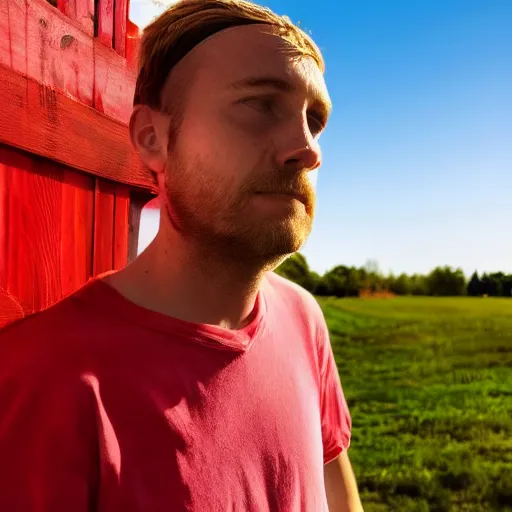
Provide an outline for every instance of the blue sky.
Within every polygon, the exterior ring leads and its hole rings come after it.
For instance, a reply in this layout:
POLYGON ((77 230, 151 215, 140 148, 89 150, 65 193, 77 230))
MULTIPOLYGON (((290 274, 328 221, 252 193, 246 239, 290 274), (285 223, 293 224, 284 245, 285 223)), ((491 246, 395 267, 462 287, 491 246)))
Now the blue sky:
MULTIPOLYGON (((512 271, 512 0, 499 0, 266 0, 261 2, 280 14, 285 14, 310 32, 324 54, 327 69, 326 79, 334 105, 334 111, 327 130, 321 139, 324 163, 319 173, 316 187, 318 204, 313 232, 303 251, 313 269, 321 273, 337 264, 362 265, 369 259, 377 260, 383 272, 427 272, 436 265, 460 266, 468 275, 474 271, 512 271)), ((131 19, 142 26, 160 11, 149 0, 132 0, 131 19)), ((143 246, 156 230, 155 220, 145 216, 141 236, 143 246)))

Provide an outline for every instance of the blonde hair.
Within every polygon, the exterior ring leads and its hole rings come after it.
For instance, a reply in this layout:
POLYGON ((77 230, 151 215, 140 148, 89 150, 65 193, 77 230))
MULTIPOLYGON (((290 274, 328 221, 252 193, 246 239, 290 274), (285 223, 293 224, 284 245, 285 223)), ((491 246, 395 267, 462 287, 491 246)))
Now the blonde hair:
POLYGON ((325 66, 320 50, 309 36, 286 17, 277 15, 269 9, 244 0, 181 0, 169 8, 144 29, 139 52, 139 69, 134 98, 134 104, 145 104, 157 110, 161 109, 161 93, 171 70, 185 55, 206 38, 220 31, 231 27, 255 24, 270 25, 278 30, 279 35, 291 43, 300 55, 312 57, 323 73, 325 66))

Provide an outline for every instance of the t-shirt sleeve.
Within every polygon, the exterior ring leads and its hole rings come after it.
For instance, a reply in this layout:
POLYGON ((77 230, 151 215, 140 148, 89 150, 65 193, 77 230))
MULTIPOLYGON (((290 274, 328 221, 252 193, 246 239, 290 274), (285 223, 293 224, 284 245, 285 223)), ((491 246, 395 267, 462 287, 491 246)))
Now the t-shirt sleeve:
POLYGON ((40 373, 34 363, 19 365, 14 373, 7 362, 3 360, 0 364, 0 510, 22 512, 91 512, 95 501, 98 475, 98 457, 94 409, 90 390, 78 377, 76 382, 52 372, 40 373))
POLYGON ((328 463, 349 447, 351 434, 351 418, 341 384, 339 375, 334 357, 327 327, 323 315, 318 334, 320 377, 321 421, 324 456, 324 464, 328 463))

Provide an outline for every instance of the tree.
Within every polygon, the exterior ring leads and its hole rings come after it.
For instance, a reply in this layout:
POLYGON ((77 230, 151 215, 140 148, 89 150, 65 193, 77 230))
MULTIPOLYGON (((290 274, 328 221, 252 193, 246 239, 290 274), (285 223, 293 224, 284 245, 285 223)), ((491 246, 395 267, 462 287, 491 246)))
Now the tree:
POLYGON ((448 266, 443 267, 437 267, 430 272, 426 280, 428 294, 436 296, 455 296, 464 295, 466 290, 466 279, 461 269, 454 270, 448 266))
POLYGON ((475 271, 472 275, 468 284, 467 289, 467 294, 470 296, 479 296, 483 295, 483 287, 482 282, 479 277, 477 271, 475 271))
POLYGON ((349 267, 342 265, 340 265, 335 267, 326 273, 321 280, 317 289, 317 293, 327 295, 331 295, 339 297, 358 296, 360 290, 363 286, 366 275, 364 272, 354 267, 349 267))
POLYGON ((489 296, 503 296, 503 282, 505 275, 501 272, 493 273, 488 276, 488 280, 489 290, 488 292, 489 296))
POLYGON ((319 287, 324 294, 339 297, 345 297, 348 295, 347 278, 349 270, 347 266, 339 265, 324 274, 319 287))
POLYGON ((419 274, 414 274, 408 277, 409 280, 410 294, 416 296, 421 296, 428 295, 429 292, 427 284, 427 276, 419 274))
POLYGON ((412 294, 412 286, 410 277, 403 273, 396 277, 391 277, 389 284, 389 288, 391 292, 397 295, 405 295, 412 294))
POLYGON ((502 281, 502 288, 503 296, 507 297, 511 297, 512 295, 512 274, 508 275, 505 275, 502 281))
POLYGON ((311 272, 306 259, 301 253, 295 253, 285 260, 275 271, 278 274, 298 284, 307 290, 313 293, 315 291, 319 278, 318 274, 311 272))
POLYGON ((397 295, 411 295, 458 296, 467 294, 471 296, 478 296, 486 294, 490 296, 512 296, 512 275, 507 275, 502 272, 488 274, 484 273, 480 278, 475 270, 468 283, 461 269, 453 269, 448 266, 434 268, 428 275, 415 274, 409 275, 403 273, 398 276, 391 274, 386 277, 381 274, 377 262, 369 259, 362 268, 352 266, 338 265, 321 276, 310 270, 306 259, 301 253, 295 253, 284 261, 274 272, 298 284, 312 293, 322 296, 351 297, 360 296, 362 291, 373 292, 388 290, 397 295))
POLYGON ((468 286, 468 295, 475 295, 502 296, 510 297, 512 294, 512 275, 507 275, 502 272, 491 273, 491 274, 484 273, 480 279, 478 279, 478 275, 476 271, 472 276, 468 286))

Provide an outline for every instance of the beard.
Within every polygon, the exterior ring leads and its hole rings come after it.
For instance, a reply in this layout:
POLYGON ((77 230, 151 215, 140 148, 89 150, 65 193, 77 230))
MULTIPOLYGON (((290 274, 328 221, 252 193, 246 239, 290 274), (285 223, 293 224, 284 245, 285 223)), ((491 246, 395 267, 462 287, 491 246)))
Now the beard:
POLYGON ((286 256, 299 250, 311 232, 315 206, 315 193, 306 171, 290 168, 264 173, 255 168, 251 174, 252 178, 243 183, 222 177, 222 173, 212 173, 212 166, 205 165, 200 158, 185 161, 175 150, 172 157, 172 169, 166 169, 165 184, 165 210, 173 229, 190 242, 218 255, 240 258, 263 265, 276 265, 286 256), (257 193, 275 193, 299 196, 302 202, 293 201, 287 210, 277 215, 262 211, 255 206, 254 199, 257 193))

